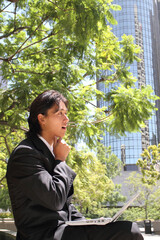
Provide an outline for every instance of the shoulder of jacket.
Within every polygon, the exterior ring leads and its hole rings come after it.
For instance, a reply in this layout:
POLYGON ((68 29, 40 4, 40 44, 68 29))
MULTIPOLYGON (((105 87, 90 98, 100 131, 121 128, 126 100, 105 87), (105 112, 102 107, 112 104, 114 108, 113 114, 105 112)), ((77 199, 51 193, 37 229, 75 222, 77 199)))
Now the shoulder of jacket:
POLYGON ((40 150, 39 152, 37 148, 36 150, 36 148, 32 143, 32 142, 27 139, 23 140, 13 151, 11 157, 17 155, 28 154, 32 154, 40 157, 41 155, 40 150))

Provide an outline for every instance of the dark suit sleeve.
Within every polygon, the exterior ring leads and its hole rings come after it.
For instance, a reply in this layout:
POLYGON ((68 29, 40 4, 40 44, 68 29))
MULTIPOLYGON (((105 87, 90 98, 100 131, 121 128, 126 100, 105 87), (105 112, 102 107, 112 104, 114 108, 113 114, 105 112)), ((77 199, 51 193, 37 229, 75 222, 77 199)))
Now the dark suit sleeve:
POLYGON ((81 220, 86 218, 77 210, 73 204, 70 204, 71 218, 72 221, 81 220))
POLYGON ((15 184, 17 190, 23 193, 26 197, 30 199, 37 204, 41 205, 52 210, 57 211, 62 209, 67 199, 67 196, 72 185, 74 179, 76 175, 70 167, 64 162, 55 159, 55 166, 51 175, 46 170, 43 163, 42 154, 41 154, 33 149, 28 147, 24 147, 17 150, 12 157, 12 160, 8 168, 9 179, 15 184))

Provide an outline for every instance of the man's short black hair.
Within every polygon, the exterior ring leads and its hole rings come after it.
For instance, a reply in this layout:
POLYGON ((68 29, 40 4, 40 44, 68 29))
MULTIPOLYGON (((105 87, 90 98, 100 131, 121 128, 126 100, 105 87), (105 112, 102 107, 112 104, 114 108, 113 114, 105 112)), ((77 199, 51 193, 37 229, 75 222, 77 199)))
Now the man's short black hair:
POLYGON ((31 135, 32 134, 36 135, 41 133, 41 128, 37 117, 39 113, 40 114, 46 115, 48 110, 56 104, 58 107, 60 101, 63 101, 67 108, 68 104, 68 102, 66 98, 60 93, 58 91, 52 90, 47 90, 37 96, 36 98, 32 103, 30 107, 30 114, 28 118, 29 130, 26 134, 27 137, 31 135))

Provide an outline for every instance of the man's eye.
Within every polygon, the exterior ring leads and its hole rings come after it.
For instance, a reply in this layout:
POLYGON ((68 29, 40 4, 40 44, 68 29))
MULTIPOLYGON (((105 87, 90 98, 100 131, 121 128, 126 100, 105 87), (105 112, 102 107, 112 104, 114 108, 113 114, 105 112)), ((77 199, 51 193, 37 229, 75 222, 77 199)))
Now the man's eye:
POLYGON ((62 115, 63 115, 63 112, 60 112, 57 114, 62 115))
POLYGON ((63 112, 64 111, 59 111, 57 114, 60 116, 66 115, 67 117, 67 113, 63 112))

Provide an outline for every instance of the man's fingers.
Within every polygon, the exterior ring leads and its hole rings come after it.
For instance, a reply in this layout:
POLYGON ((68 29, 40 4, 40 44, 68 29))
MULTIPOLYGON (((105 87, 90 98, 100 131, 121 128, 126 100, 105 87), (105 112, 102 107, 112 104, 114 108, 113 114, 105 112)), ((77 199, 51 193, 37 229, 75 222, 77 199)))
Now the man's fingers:
POLYGON ((61 137, 59 137, 59 138, 55 136, 54 138, 54 142, 53 147, 54 147, 61 142, 64 141, 64 139, 63 141, 61 137))
POLYGON ((54 148, 57 144, 58 138, 56 137, 54 137, 54 141, 53 146, 54 148))
POLYGON ((71 148, 62 138, 57 138, 55 146, 53 146, 54 156, 55 154, 55 159, 62 160, 60 161, 65 161, 67 156, 68 156, 69 153, 71 148))
POLYGON ((57 143, 59 143, 63 140, 62 139, 60 136, 57 141, 57 143))

